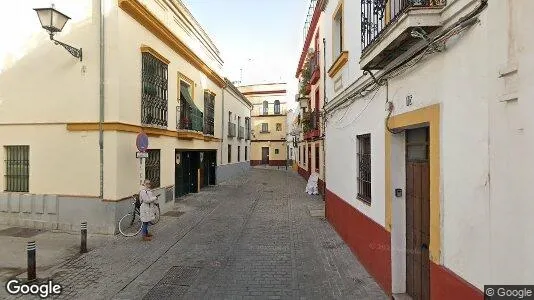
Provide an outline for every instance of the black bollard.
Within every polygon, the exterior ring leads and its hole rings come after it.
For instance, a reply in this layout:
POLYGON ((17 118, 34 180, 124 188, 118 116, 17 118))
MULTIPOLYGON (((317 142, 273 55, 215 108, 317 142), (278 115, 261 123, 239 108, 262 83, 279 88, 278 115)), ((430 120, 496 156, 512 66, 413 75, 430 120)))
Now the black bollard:
POLYGON ((32 241, 27 243, 27 269, 28 281, 34 281, 36 278, 36 245, 35 241, 32 241))
POLYGON ((81 222, 81 238, 80 253, 86 253, 87 251, 87 222, 83 221, 85 222, 81 222))

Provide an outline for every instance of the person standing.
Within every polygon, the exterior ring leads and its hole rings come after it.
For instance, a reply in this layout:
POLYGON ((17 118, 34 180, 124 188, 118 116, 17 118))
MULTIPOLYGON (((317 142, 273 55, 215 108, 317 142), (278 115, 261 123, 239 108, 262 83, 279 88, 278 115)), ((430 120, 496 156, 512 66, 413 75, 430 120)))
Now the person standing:
POLYGON ((149 223, 155 219, 154 210, 154 202, 158 199, 153 193, 151 189, 152 188, 150 180, 146 179, 142 187, 139 194, 139 198, 141 203, 140 210, 140 218, 142 222, 142 241, 150 241, 152 238, 152 234, 149 233, 148 230, 149 223))

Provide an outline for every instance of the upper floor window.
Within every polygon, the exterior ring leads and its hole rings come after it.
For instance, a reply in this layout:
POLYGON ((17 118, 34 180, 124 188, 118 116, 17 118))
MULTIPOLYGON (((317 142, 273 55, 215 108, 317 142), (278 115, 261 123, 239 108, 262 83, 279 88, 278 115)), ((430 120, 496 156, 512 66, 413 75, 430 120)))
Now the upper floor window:
POLYGON ((263 114, 266 115, 268 114, 268 101, 263 101, 263 114))
POLYGON ((276 114, 280 114, 280 101, 278 100, 277 99, 274 103, 274 113, 276 114))
POLYGON ((214 135, 214 110, 215 94, 212 93, 208 91, 205 91, 204 96, 204 133, 210 135, 214 135))
POLYGON ((268 123, 262 123, 262 132, 268 132, 268 123))
POLYGON ((151 54, 147 52, 142 52, 142 95, 141 99, 142 103, 141 108, 141 123, 144 125, 151 125, 167 127, 168 121, 168 66, 151 54))
POLYGON ((343 49, 343 21, 344 23, 343 16, 343 2, 340 2, 337 9, 334 13, 333 22, 333 58, 334 60, 342 53, 343 49))
POLYGON ((195 105, 192 95, 192 91, 193 83, 180 77, 179 84, 180 90, 179 106, 177 106, 177 123, 177 129, 191 130, 203 132, 204 128, 204 119, 202 111, 195 105))

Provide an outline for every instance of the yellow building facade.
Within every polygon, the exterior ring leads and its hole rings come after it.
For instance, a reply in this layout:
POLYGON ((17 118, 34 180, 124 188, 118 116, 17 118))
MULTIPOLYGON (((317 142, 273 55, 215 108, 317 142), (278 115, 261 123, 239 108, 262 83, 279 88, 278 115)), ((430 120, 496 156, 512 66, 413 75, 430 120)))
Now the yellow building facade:
POLYGON ((288 157, 286 137, 287 129, 287 110, 286 87, 286 83, 272 83, 270 84, 260 84, 243 86, 239 87, 240 91, 248 98, 253 105, 253 109, 251 113, 251 156, 250 165, 286 166, 288 157))

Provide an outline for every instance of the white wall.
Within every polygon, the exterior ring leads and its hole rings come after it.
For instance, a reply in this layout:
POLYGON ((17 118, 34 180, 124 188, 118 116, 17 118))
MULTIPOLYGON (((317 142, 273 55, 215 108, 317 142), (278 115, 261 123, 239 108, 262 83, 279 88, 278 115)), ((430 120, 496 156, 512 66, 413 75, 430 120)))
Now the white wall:
MULTIPOLYGON (((405 74, 389 81, 389 98, 395 105, 394 115, 439 103, 441 108, 440 156, 441 160, 441 264, 480 289, 487 283, 525 284, 534 278, 534 258, 529 253, 534 241, 531 233, 534 229, 534 222, 530 215, 534 207, 528 192, 529 185, 534 179, 534 171, 530 168, 534 147, 532 130, 534 125, 528 115, 533 105, 528 99, 534 95, 534 89, 530 83, 534 75, 533 51, 534 39, 527 29, 528 12, 533 10, 534 3, 526 1, 491 1, 487 10, 480 17, 481 22, 448 44, 446 52, 434 55, 405 74), (500 78, 503 67, 513 68, 513 64, 519 66, 517 73, 500 78), (501 102, 504 94, 519 96, 517 101, 501 102), (413 96, 413 104, 407 108, 405 99, 409 95, 413 96)), ((337 112, 328 123, 326 139, 328 188, 380 224, 384 226, 384 173, 384 104, 386 100, 385 89, 381 90, 358 119, 357 117, 370 97, 360 99, 345 111, 337 112), (372 149, 373 201, 371 209, 355 200, 356 152, 355 135, 371 131, 372 149)), ((403 272, 402 268, 393 272, 403 272)))
MULTIPOLYGON (((246 141, 246 135, 245 118, 250 116, 250 107, 241 100, 230 89, 224 89, 224 111, 223 116, 224 124, 223 145, 222 150, 219 156, 222 157, 220 165, 228 164, 228 145, 232 145, 231 163, 238 163, 237 147, 240 146, 240 162, 245 162, 245 145, 247 148, 247 161, 250 161, 251 149, 250 140, 246 141), (236 136, 231 138, 228 137, 228 118, 229 112, 232 112, 232 120, 229 121, 236 124, 236 136), (239 129, 238 121, 238 117, 241 117, 241 126, 243 126, 245 130, 245 138, 241 139, 237 137, 239 129)), ((252 129, 252 122, 251 127, 252 129)))

